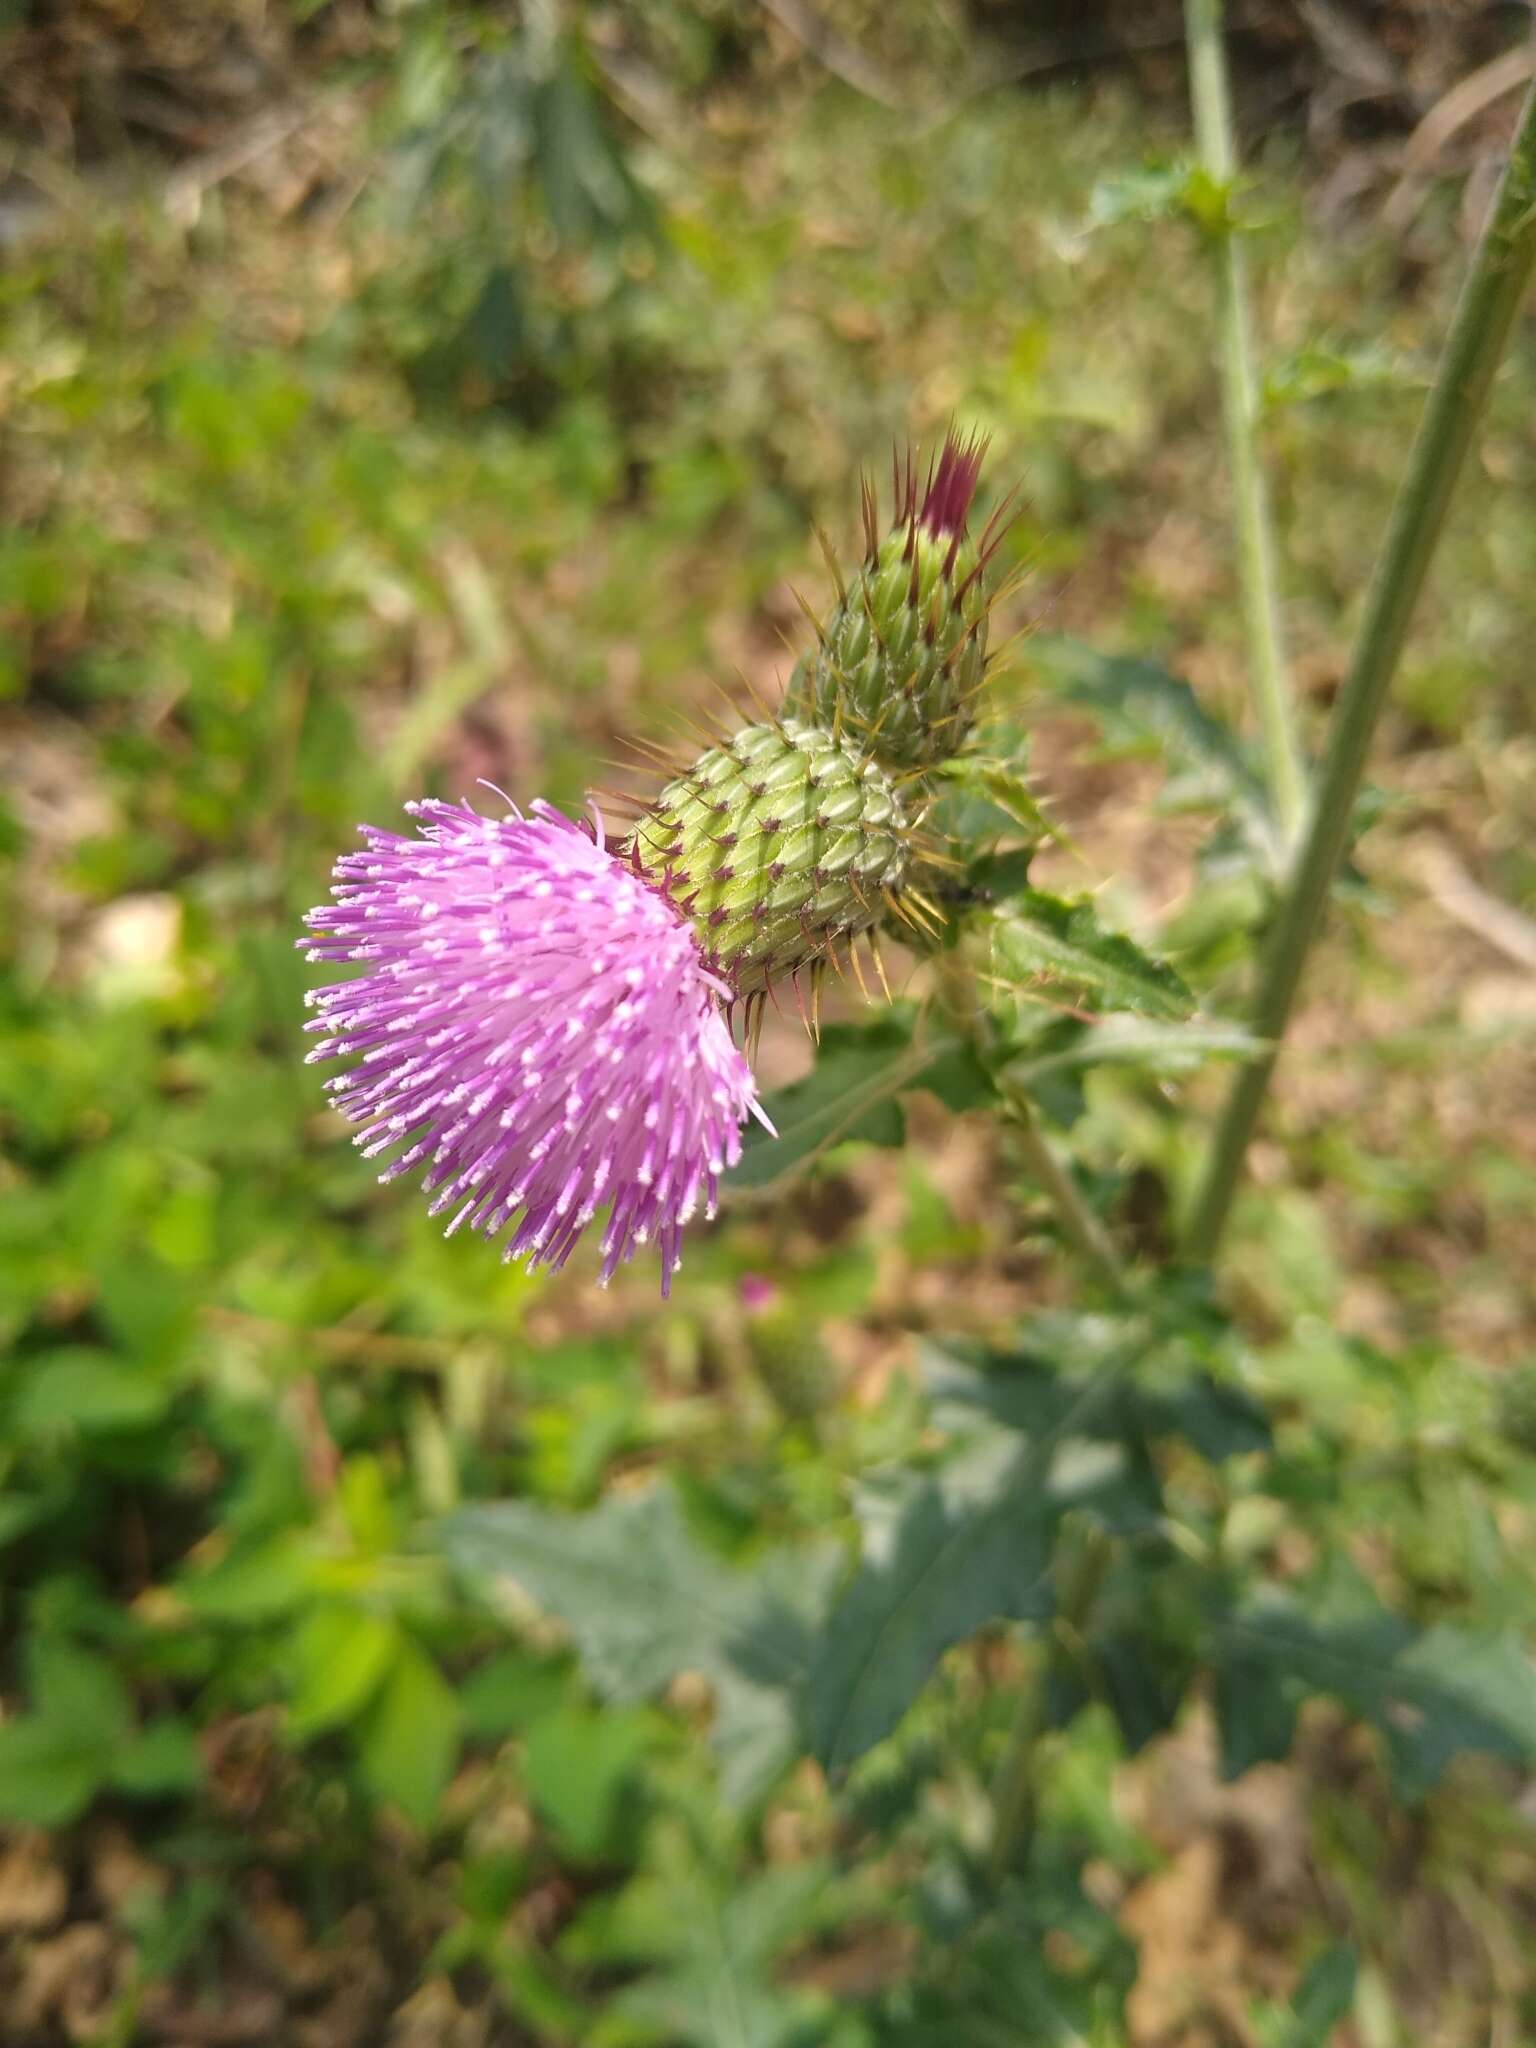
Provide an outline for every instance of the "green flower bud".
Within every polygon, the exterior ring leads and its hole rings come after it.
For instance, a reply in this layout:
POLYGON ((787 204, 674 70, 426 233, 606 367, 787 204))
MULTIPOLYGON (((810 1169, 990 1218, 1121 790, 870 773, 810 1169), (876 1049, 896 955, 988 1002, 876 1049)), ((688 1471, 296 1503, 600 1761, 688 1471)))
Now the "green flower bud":
POLYGON ((751 1360, 759 1378, 782 1415, 789 1421, 808 1421, 830 1405, 835 1387, 832 1366, 816 1326, 799 1313, 785 1293, 761 1276, 748 1273, 740 1283, 740 1299, 744 1313, 743 1328, 751 1360))
POLYGON ((910 834, 903 806, 889 774, 878 763, 815 725, 787 719, 751 726, 701 755, 688 771, 667 785, 636 829, 630 850, 636 868, 691 919, 704 947, 707 964, 740 997, 764 991, 776 976, 821 964, 882 918, 908 867, 910 834))
POLYGON ((990 596, 986 574, 1003 529, 995 520, 977 545, 967 537, 966 525, 985 446, 975 440, 963 445, 951 434, 919 500, 913 457, 895 468, 895 521, 883 540, 879 535, 873 488, 866 484, 863 501, 866 553, 855 578, 840 587, 838 604, 818 631, 818 645, 797 664, 787 699, 789 711, 834 730, 896 769, 924 769, 959 752, 974 723, 985 673, 990 596))

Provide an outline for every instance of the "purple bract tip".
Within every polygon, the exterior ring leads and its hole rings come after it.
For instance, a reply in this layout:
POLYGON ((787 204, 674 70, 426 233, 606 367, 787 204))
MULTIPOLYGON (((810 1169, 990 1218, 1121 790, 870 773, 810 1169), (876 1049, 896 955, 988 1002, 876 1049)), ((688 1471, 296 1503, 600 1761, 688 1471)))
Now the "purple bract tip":
POLYGON ((457 1204, 448 1232, 467 1222, 489 1238, 510 1230, 503 1256, 559 1268, 598 1209, 606 1206, 603 1280, 647 1241, 657 1243, 667 1292, 683 1226, 701 1205, 713 1214, 719 1175, 740 1157, 739 1125, 757 1106, 751 1071, 734 1043, 692 930, 673 908, 581 826, 540 802, 528 817, 484 818, 466 804, 411 803, 419 838, 361 827, 367 847, 336 862, 332 902, 310 913, 310 959, 364 964, 356 978, 312 992, 313 1028, 327 1034, 310 1060, 357 1054, 358 1064, 327 1082, 367 1157, 399 1149, 379 1178, 387 1181, 420 1164, 434 1214, 457 1204))
POLYGON ((918 522, 934 537, 964 535, 987 447, 986 437, 975 435, 963 443, 953 431, 947 437, 935 469, 931 472, 918 515, 918 522))

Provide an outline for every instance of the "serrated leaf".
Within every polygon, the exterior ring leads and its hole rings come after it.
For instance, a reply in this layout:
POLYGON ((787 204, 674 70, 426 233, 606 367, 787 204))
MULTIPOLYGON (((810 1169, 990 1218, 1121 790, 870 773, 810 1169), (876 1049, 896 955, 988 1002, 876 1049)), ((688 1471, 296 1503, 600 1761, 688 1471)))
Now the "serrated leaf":
POLYGON ((1262 402, 1266 412, 1340 393, 1368 389, 1423 389, 1427 380, 1423 369, 1401 353, 1376 340, 1359 346, 1337 345, 1313 341, 1271 364, 1264 376, 1262 402))
POLYGON ((846 1768, 896 1727, 944 1651, 993 1620, 1043 1620, 1052 1609, 1050 1570, 1055 1523, 1064 1510, 1093 1500, 1144 1507, 1124 1450, 1112 1443, 1091 1443, 1065 1433, 1087 1412, 1081 1391, 1038 1440, 1019 1448, 989 1439, 933 1476, 905 1476, 889 1488, 866 1489, 859 1504, 863 1540, 860 1564, 826 1624, 808 1682, 807 1709, 814 1752, 828 1770, 846 1768))
POLYGON ((1210 233, 1222 233, 1241 229, 1242 221, 1234 202, 1243 190, 1240 180, 1219 177, 1196 160, 1182 158, 1166 161, 1154 161, 1099 179, 1089 200, 1088 225, 1097 229, 1133 221, 1149 222, 1184 218, 1210 233))
POLYGON ((994 1619, 1042 1618, 1048 1611, 1051 1516, 1036 1487, 1032 1453, 1016 1449, 1000 1460, 991 1444, 982 1470, 956 1466, 934 1476, 907 1478, 892 1490, 865 1490, 858 1505, 862 1539, 860 1565, 830 1619, 810 1674, 807 1703, 813 1752, 828 1770, 845 1769, 895 1728, 945 1650, 994 1619))
POLYGON ((1166 800, 1177 805, 1229 808, 1239 819, 1246 839, 1271 862, 1279 856, 1280 842, 1272 824, 1263 780, 1238 735, 1201 703, 1188 682, 1149 658, 1107 654, 1070 636, 1043 636, 1032 645, 1032 658, 1058 697, 1092 715, 1109 750, 1160 755, 1169 770, 1166 800))
POLYGON ((657 1868, 632 1881, 618 1897, 599 1944, 586 1943, 581 1959, 621 1960, 650 1962, 654 1968, 638 1982, 614 1994, 593 2034, 594 2045, 635 2039, 631 2028, 694 2048, 785 2048, 808 2039, 805 2025, 817 2015, 816 2002, 775 1980, 774 1968, 784 1947, 824 1922, 833 1894, 827 1867, 809 1861, 746 1875, 709 1869, 679 1829, 670 1826, 657 1832, 657 1868))
POLYGON ((915 1038, 915 1013, 907 1006, 894 1006, 870 1024, 829 1027, 822 1035, 814 1067, 807 1076, 768 1097, 763 1106, 778 1136, 753 1123, 745 1137, 741 1161, 723 1180, 727 1195, 769 1196, 836 1144, 855 1138, 890 1147, 903 1143, 906 1128, 895 1098, 903 1090, 924 1085, 924 1075, 957 1050, 961 1042, 952 1034, 930 1030, 915 1038))
POLYGON ((704 1551, 688 1532, 672 1489, 663 1485, 636 1497, 611 1497, 584 1515, 563 1515, 523 1501, 464 1509, 443 1526, 443 1545, 465 1572, 510 1580, 569 1628, 592 1686, 606 1698, 627 1703, 653 1697, 682 1670, 700 1671, 716 1685, 715 1741, 728 1797, 746 1799, 781 1766, 795 1743, 795 1701, 809 1657, 810 1625, 824 1598, 826 1567, 815 1554, 799 1552, 743 1572, 704 1551))
POLYGON ((1383 1732, 1404 1796, 1417 1799, 1436 1784, 1453 1757, 1461 1751, 1482 1751, 1524 1764, 1536 1757, 1536 1666, 1514 1636, 1480 1638, 1447 1625, 1417 1635, 1408 1623, 1382 1609, 1343 1623, 1318 1624, 1288 1598, 1272 1594, 1247 1611, 1223 1618, 1216 1632, 1217 1702, 1224 1770, 1232 1777, 1253 1762, 1282 1757, 1297 1706, 1308 1693, 1329 1693, 1383 1732))
POLYGON ((1174 969, 1147 953, 1125 935, 1103 930, 1088 899, 1066 899, 1028 888, 1013 897, 1007 906, 994 914, 990 924, 992 969, 999 981, 1015 990, 1051 989, 1080 1005, 1130 1012, 1166 1021, 1181 1021, 1193 1013, 1196 1000, 1174 969))
POLYGON ((947 819, 953 837, 963 844, 972 844, 980 837, 1005 831, 1022 832, 1035 843, 1055 835, 1029 785, 1021 766, 989 755, 961 755, 937 764, 930 772, 931 778, 970 803, 973 815, 963 820, 947 819))
MULTIPOLYGON (((1270 1448, 1271 1435, 1264 1409, 1241 1386, 1195 1371, 1168 1385, 1122 1387, 1111 1409, 1101 1410, 1090 1425, 1091 1433, 1111 1440, 1132 1441, 1144 1436, 1178 1435, 1211 1462, 1270 1448)), ((925 1347, 922 1357, 923 1382, 935 1404, 956 1406, 984 1414, 1004 1427, 1030 1434, 1057 1427, 1090 1384, 1084 1375, 1057 1372, 1044 1358, 1028 1350, 967 1355, 940 1344, 925 1347)))

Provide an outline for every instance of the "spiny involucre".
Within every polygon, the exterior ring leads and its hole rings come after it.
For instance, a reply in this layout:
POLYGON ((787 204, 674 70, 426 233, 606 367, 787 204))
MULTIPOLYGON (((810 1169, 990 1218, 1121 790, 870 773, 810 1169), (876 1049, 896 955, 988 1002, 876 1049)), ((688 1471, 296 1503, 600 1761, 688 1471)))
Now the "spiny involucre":
POLYGON ((787 718, 748 727, 705 753, 664 789, 637 826, 630 848, 634 865, 694 924, 709 968, 739 997, 752 998, 782 976, 818 969, 883 917, 909 866, 913 827, 892 776, 874 758, 815 724, 787 718))
POLYGON ((750 1067, 733 1042, 720 1003, 730 992, 712 976, 688 921, 593 832, 544 804, 494 820, 461 803, 413 802, 419 837, 361 827, 367 847, 336 862, 332 902, 308 914, 310 959, 360 965, 356 977, 310 993, 323 1039, 310 1060, 356 1055, 357 1064, 327 1083, 367 1157, 393 1152, 382 1181, 421 1166, 433 1213, 454 1208, 448 1231, 466 1223, 489 1238, 506 1235, 504 1257, 558 1268, 602 1207, 610 1211, 602 1238, 604 1281, 643 1244, 658 1244, 664 1294, 679 1260, 680 1231, 699 1208, 713 1212, 719 1176, 740 1157, 739 1127, 757 1103, 750 1067))
POLYGON ((882 538, 873 486, 863 489, 864 556, 851 578, 839 578, 839 597, 829 617, 817 627, 818 643, 796 666, 786 709, 833 731, 895 770, 923 769, 959 753, 975 723, 986 673, 990 569, 1008 524, 1005 510, 996 514, 976 543, 968 537, 968 521, 985 450, 985 442, 949 435, 920 492, 913 454, 895 460, 893 524, 882 538))

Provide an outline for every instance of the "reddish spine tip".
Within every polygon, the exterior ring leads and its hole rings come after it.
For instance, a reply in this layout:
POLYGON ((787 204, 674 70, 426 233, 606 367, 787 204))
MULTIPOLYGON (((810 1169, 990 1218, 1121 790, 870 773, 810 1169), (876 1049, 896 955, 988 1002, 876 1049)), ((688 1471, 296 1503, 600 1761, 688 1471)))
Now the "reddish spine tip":
POLYGON ((953 430, 948 434, 937 463, 929 477, 918 517, 921 525, 933 538, 964 535, 987 447, 987 437, 974 434, 964 443, 953 430))

